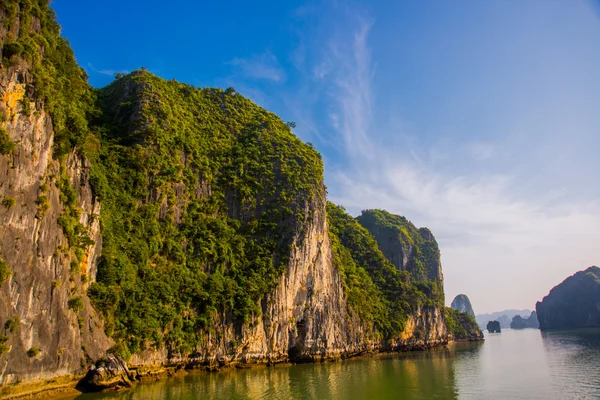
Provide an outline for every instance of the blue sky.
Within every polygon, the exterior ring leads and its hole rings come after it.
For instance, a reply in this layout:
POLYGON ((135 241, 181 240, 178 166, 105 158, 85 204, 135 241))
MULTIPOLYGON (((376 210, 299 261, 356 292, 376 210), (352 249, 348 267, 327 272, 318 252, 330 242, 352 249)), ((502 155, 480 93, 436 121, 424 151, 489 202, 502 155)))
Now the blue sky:
POLYGON ((53 6, 80 63, 88 72, 92 84, 99 87, 111 82, 114 72, 126 72, 143 66, 160 76, 202 86, 232 87, 287 120, 297 121, 296 133, 304 140, 312 142, 324 156, 329 197, 356 215, 364 208, 383 208, 405 216, 419 226, 429 226, 440 243, 448 304, 457 293, 467 293, 478 313, 513 308, 531 308, 550 288, 574 272, 600 262, 600 7, 596 3, 580 0, 483 1, 461 0, 402 1, 222 2, 95 1, 55 0, 53 6))

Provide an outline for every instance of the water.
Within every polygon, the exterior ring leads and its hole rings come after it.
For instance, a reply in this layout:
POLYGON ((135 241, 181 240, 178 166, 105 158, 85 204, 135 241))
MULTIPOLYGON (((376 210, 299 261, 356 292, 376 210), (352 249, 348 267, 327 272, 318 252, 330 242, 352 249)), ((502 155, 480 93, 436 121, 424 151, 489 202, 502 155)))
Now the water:
POLYGON ((151 383, 139 384, 132 390, 119 393, 79 395, 76 400, 123 399, 139 400, 238 399, 463 399, 577 399, 600 398, 600 330, 543 332, 534 329, 506 330, 499 334, 487 334, 485 343, 455 344, 440 350, 370 357, 331 363, 257 368, 209 373, 196 372, 151 383))

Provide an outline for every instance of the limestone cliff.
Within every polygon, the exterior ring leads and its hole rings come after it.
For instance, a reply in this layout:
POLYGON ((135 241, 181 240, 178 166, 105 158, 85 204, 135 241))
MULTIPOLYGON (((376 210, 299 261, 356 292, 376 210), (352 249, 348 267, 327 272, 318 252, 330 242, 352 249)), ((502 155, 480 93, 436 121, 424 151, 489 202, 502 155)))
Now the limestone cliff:
POLYGON ((542 301, 536 303, 536 311, 540 329, 563 329, 600 326, 600 268, 592 266, 583 271, 580 271, 569 277, 560 284, 554 287, 542 301))
POLYGON ((96 263, 101 250, 101 237, 97 217, 101 207, 93 197, 89 186, 87 161, 72 151, 61 164, 52 157, 54 136, 51 119, 41 103, 33 100, 32 79, 27 63, 18 63, 2 70, 0 77, 0 113, 3 121, 1 127, 15 147, 11 152, 0 156, 0 257, 10 271, 10 278, 0 283, 0 321, 5 327, 5 351, 0 356, 0 384, 36 378, 46 378, 85 370, 88 360, 101 356, 110 343, 85 294, 88 282, 94 276, 96 263), (78 258, 71 248, 58 222, 66 209, 60 198, 64 195, 60 187, 71 186, 77 196, 78 221, 90 240, 78 258))
POLYGON ((475 317, 475 315, 470 301, 468 297, 464 294, 458 294, 453 300, 450 307, 461 312, 463 312, 467 313, 473 317, 475 317))
POLYGON ((360 257, 340 228, 330 228, 321 157, 311 145, 301 142, 282 120, 230 89, 200 89, 137 71, 96 92, 90 88, 56 22, 47 0, 5 2, 0 5, 2 57, 0 73, 0 321, 5 329, 0 338, 0 384, 80 373, 109 350, 129 359, 131 365, 167 363, 216 366, 239 362, 314 361, 347 357, 367 351, 421 349, 447 343, 448 335, 443 308, 443 283, 437 243, 427 228, 417 229, 406 221, 390 231, 370 233, 362 227, 360 243, 368 243, 372 258, 360 257))
MULTIPOLYGON (((365 210, 356 219, 373 237, 384 256, 399 271, 407 273, 408 279, 418 292, 422 293, 425 303, 416 314, 421 321, 420 325, 425 326, 424 320, 434 320, 436 325, 445 326, 443 306, 444 302, 443 279, 440 257, 440 252, 436 240, 428 228, 417 228, 404 217, 392 214, 384 210, 365 210)), ((448 334, 445 328, 443 337, 448 334)))

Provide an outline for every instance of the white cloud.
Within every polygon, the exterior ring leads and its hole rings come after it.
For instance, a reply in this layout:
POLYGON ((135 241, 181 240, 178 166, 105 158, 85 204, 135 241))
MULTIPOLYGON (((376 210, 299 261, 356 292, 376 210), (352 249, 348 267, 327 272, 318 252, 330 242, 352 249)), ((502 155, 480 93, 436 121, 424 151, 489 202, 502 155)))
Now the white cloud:
MULTIPOLYGON (((488 161, 500 154, 511 154, 513 141, 498 143, 475 141, 464 144, 450 142, 426 146, 424 150, 398 145, 412 140, 380 140, 380 136, 401 136, 403 132, 382 132, 378 127, 391 125, 374 120, 372 105, 377 94, 373 92, 374 68, 368 44, 368 36, 371 24, 357 23, 352 34, 338 36, 328 47, 325 65, 331 65, 327 78, 334 83, 329 89, 334 110, 329 113, 329 119, 343 141, 344 164, 326 166, 327 180, 331 200, 344 206, 355 215, 366 208, 381 208, 406 216, 418 225, 431 228, 441 247, 448 301, 456 294, 466 292, 481 312, 512 308, 531 308, 552 287, 574 272, 600 260, 595 249, 600 241, 600 203, 570 200, 560 191, 525 194, 520 185, 520 175, 512 165, 506 163, 497 172, 463 168, 462 174, 452 167, 456 161, 450 154, 465 155, 463 163, 488 161)), ((531 153, 537 150, 533 147, 526 149, 531 153)))
POLYGON ((228 63, 239 69, 244 76, 249 78, 270 80, 277 82, 282 82, 286 80, 286 75, 285 71, 279 62, 276 56, 267 51, 262 53, 253 55, 248 58, 235 58, 228 63))
MULTIPOLYGON (((246 59, 236 59, 231 62, 250 87, 273 91, 251 96, 265 106, 298 123, 297 133, 305 140, 313 141, 324 154, 326 179, 330 200, 345 206, 354 215, 367 208, 382 208, 407 217, 418 226, 429 226, 440 244, 447 301, 460 292, 468 294, 477 312, 488 312, 511 308, 531 308, 555 285, 576 271, 600 262, 597 246, 600 241, 600 204, 597 200, 587 201, 573 191, 572 181, 578 180, 577 189, 590 187, 588 199, 596 199, 599 188, 594 172, 598 165, 589 141, 599 125, 589 122, 596 103, 578 91, 589 80, 574 86, 569 79, 538 79, 528 75, 525 82, 511 81, 508 100, 489 104, 493 112, 484 113, 477 106, 488 105, 484 93, 494 93, 495 87, 486 92, 486 73, 494 81, 494 70, 477 72, 478 81, 468 74, 469 84, 450 86, 464 92, 447 93, 448 87, 440 89, 441 94, 459 103, 460 116, 453 120, 436 121, 452 104, 441 103, 445 108, 420 111, 423 115, 413 118, 397 105, 411 99, 376 92, 389 89, 385 83, 376 85, 376 60, 390 61, 385 54, 372 54, 369 39, 376 23, 356 16, 366 15, 337 1, 318 8, 303 8, 296 17, 311 19, 311 28, 298 36, 298 49, 290 51, 289 58, 295 68, 294 79, 286 80, 286 73, 276 57, 267 51, 246 59), (286 83, 274 89, 260 85, 266 81, 286 83), (424 132, 418 123, 425 119, 435 120, 424 132), (478 120, 471 124, 453 124, 470 118, 478 120), (457 132, 457 126, 465 127, 469 132, 457 132)), ((531 58, 537 63, 548 65, 537 53, 531 58)), ((427 96, 434 98, 436 91, 429 86, 427 96)), ((404 79, 388 73, 383 79, 404 79)), ((390 52, 402 50, 379 45, 390 52)))
POLYGON ((92 63, 88 63, 88 66, 91 71, 95 73, 109 76, 113 76, 118 73, 121 73, 126 74, 130 72, 129 70, 123 70, 103 69, 96 69, 93 65, 92 63))
POLYGON ((478 160, 486 160, 490 158, 495 155, 495 146, 489 143, 478 142, 474 142, 467 145, 466 149, 469 154, 473 159, 478 160))

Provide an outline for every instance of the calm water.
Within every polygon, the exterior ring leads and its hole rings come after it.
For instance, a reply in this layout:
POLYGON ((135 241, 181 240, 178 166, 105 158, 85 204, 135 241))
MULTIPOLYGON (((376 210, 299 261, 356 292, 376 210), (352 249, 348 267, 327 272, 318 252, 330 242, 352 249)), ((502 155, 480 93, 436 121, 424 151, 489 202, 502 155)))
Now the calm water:
POLYGON ((119 399, 148 400, 168 399, 172 400, 207 399, 462 399, 571 399, 600 398, 600 330, 568 331, 542 333, 534 328, 518 331, 506 330, 499 334, 488 334, 483 344, 457 344, 441 350, 357 359, 342 362, 227 371, 216 373, 192 373, 153 383, 140 384, 133 390, 120 393, 85 395, 77 396, 77 400, 119 399))

